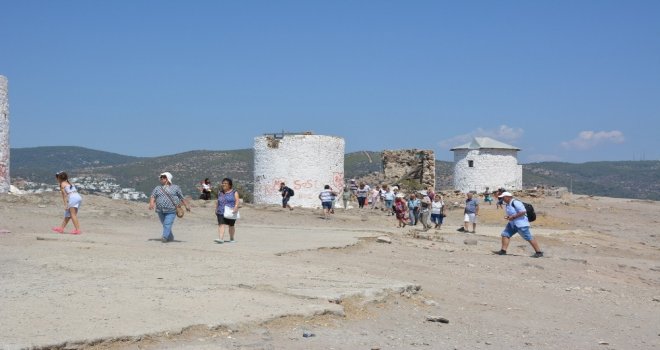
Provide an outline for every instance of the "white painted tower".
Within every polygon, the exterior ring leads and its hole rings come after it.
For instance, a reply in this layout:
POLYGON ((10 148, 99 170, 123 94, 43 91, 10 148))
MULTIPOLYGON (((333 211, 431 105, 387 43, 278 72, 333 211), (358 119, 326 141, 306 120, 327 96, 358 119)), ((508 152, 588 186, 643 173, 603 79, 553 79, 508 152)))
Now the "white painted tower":
POLYGON ((314 135, 310 133, 296 134, 281 133, 283 134, 269 134, 255 138, 254 149, 254 203, 259 204, 281 204, 281 195, 278 191, 281 182, 285 182, 288 187, 292 188, 295 192, 289 203, 290 205, 311 208, 320 207, 319 193, 323 190, 325 185, 330 185, 333 190, 339 193, 344 189, 344 161, 345 143, 343 138, 330 136, 314 135))
POLYGON ((451 149, 454 153, 454 188, 463 192, 475 191, 481 194, 488 186, 491 192, 501 187, 507 190, 522 190, 522 165, 518 165, 517 153, 521 149, 486 137, 475 137, 472 142, 451 149))
POLYGON ((9 114, 8 91, 8 79, 4 76, 0 75, 0 193, 5 193, 9 192, 11 183, 10 180, 10 156, 9 133, 9 114))

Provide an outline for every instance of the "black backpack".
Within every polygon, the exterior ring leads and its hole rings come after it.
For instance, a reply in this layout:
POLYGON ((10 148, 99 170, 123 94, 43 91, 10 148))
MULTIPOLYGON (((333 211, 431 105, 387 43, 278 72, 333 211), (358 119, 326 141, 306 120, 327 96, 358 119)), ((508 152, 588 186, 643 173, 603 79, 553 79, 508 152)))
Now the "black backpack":
POLYGON ((519 200, 523 205, 526 211, 526 215, 528 219, 529 222, 532 222, 536 220, 536 214, 534 208, 531 204, 524 202, 523 202, 519 200))
POLYGON ((291 197, 295 195, 295 194, 294 190, 290 188, 288 188, 290 198, 291 197))

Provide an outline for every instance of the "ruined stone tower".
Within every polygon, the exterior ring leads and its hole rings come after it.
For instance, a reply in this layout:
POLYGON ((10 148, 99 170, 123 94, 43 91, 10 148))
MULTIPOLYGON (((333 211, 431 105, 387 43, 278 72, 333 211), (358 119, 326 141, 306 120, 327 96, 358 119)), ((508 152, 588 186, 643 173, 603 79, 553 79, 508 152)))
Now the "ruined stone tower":
POLYGON ((433 150, 426 150, 411 149, 407 150, 383 150, 382 157, 384 183, 393 184, 408 181, 419 183, 419 188, 426 189, 429 187, 435 188, 435 158, 433 150))
POLYGON ((7 193, 10 189, 10 178, 9 167, 10 157, 9 134, 9 115, 8 92, 8 82, 6 77, 0 75, 0 193, 7 193))
POLYGON ((278 134, 268 134, 254 138, 254 203, 259 204, 280 204, 282 198, 278 190, 281 182, 285 182, 287 186, 294 190, 295 194, 289 205, 310 208, 320 207, 320 202, 318 196, 325 186, 329 184, 334 191, 341 192, 344 186, 344 156, 345 142, 343 138, 332 136, 314 135, 310 132, 300 133, 284 133, 278 134))

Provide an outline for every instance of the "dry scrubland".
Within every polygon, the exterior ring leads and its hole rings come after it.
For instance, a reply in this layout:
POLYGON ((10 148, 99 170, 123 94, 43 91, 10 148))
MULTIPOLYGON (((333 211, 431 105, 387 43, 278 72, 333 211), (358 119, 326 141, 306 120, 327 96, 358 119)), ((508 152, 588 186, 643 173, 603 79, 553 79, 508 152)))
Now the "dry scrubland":
POLYGON ((490 251, 499 249, 499 233, 505 223, 495 205, 483 205, 476 236, 456 232, 462 221, 461 209, 451 210, 443 228, 422 233, 414 228, 397 229, 394 219, 378 211, 341 210, 329 221, 320 220, 319 211, 300 209, 291 212, 274 207, 244 206, 235 244, 215 245, 216 229, 212 203, 193 201, 193 212, 175 223, 176 242, 163 244, 158 241, 160 226, 154 213, 141 204, 87 196, 80 214, 84 233, 80 236, 53 234, 49 229, 61 220, 61 200, 58 194, 21 196, 0 195, 0 231, 0 256, 0 313, 0 348, 107 349, 659 349, 660 345, 660 244, 657 234, 659 202, 579 196, 530 200, 540 214, 533 228, 547 257, 531 259, 532 249, 518 237, 513 239, 508 256, 495 256, 490 251), (377 242, 378 236, 389 236, 391 244, 377 242), (429 317, 443 317, 448 323, 427 321, 429 317))

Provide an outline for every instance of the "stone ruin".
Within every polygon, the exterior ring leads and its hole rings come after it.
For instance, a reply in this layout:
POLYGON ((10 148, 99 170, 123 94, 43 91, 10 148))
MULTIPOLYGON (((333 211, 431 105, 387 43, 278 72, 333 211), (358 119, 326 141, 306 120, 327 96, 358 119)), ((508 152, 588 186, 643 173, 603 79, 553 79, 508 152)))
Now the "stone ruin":
POLYGON ((409 150, 386 150, 382 152, 382 159, 384 183, 391 184, 417 182, 420 184, 419 188, 426 189, 429 187, 435 188, 435 158, 433 150, 425 150, 411 149, 409 150))
POLYGON ((10 191, 10 179, 9 166, 10 156, 9 133, 9 116, 8 93, 8 87, 7 78, 0 75, 0 193, 6 193, 10 191))

